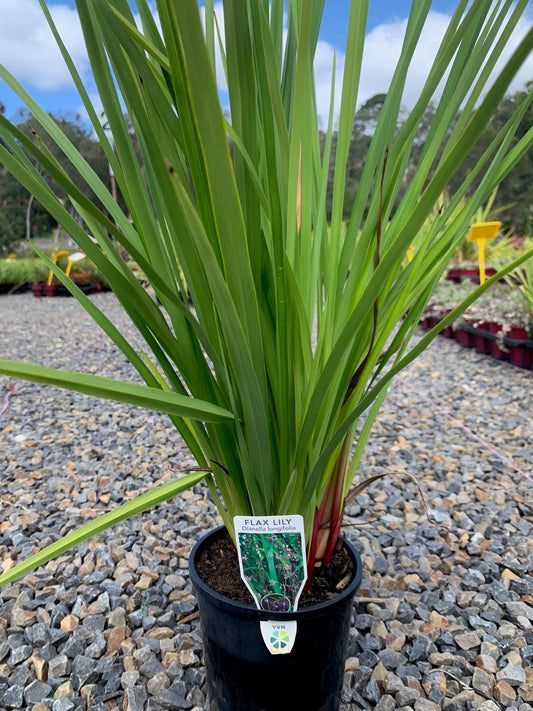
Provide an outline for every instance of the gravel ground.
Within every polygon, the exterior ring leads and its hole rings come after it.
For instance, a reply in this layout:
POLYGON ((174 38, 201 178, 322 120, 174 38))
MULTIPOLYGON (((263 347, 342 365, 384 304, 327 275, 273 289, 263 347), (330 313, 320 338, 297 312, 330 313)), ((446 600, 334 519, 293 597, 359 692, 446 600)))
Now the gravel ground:
MULTIPOLYGON (((366 570, 356 598, 341 711, 360 709, 419 711, 474 709, 530 711, 533 707, 533 433, 531 422, 532 374, 468 350, 441 338, 393 384, 360 467, 363 476, 390 472, 349 507, 346 532, 361 552, 366 570), (424 493, 425 505, 411 477, 415 477, 424 493)), ((107 711, 208 709, 196 607, 188 579, 187 556, 195 539, 218 523, 217 515, 202 485, 82 546, 0 591, 0 709, 107 711)), ((47 387, 0 378, 0 556, 6 567, 83 522, 194 465, 184 445, 160 415, 47 387)), ((36 299, 26 294, 0 298, 0 355, 121 378, 135 377, 129 365, 72 299, 36 299)), ((129 328, 111 293, 90 297, 120 324, 129 328)))

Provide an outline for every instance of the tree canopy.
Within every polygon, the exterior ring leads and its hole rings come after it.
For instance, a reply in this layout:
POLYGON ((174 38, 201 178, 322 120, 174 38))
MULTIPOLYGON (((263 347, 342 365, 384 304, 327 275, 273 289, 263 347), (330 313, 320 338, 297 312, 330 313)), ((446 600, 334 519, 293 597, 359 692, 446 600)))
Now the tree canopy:
MULTIPOLYGON (((493 208, 511 205, 500 217, 506 229, 512 229, 519 234, 531 234, 533 230, 533 153, 529 151, 502 182, 498 191, 493 208)), ((355 116, 348 160, 345 194, 344 215, 349 215, 358 186, 371 138, 385 98, 385 94, 376 94, 360 107, 355 116)), ((515 107, 524 98, 526 91, 518 91, 504 99, 485 130, 474 151, 451 181, 448 190, 453 195, 455 187, 464 181, 465 174, 469 172, 483 153, 496 133, 510 116, 515 107)), ((410 177, 420 158, 430 129, 435 109, 431 104, 418 128, 408 166, 404 178, 407 185, 410 177)), ((533 125, 533 106, 530 106, 520 124, 514 139, 515 144, 533 125)), ((471 190, 475 190, 480 180, 473 184, 471 190)), ((329 185, 328 194, 331 195, 333 185, 329 185)), ((335 149, 335 135, 332 142, 335 149)), ((428 181, 433 175, 429 172, 428 181)))
MULTIPOLYGON (((0 165, 0 249, 27 237, 34 237, 48 233, 56 227, 56 223, 44 208, 0 165)), ((56 123, 105 183, 110 186, 109 168, 103 151, 99 143, 93 139, 90 132, 84 127, 78 117, 53 116, 56 123)), ((93 200, 94 195, 70 166, 68 162, 47 135, 37 131, 37 126, 31 115, 23 114, 17 127, 34 141, 39 143, 51 153, 78 186, 84 189, 93 200)), ((65 205, 75 215, 75 208, 68 203, 66 195, 47 176, 43 176, 54 189, 59 198, 65 201, 65 205)))

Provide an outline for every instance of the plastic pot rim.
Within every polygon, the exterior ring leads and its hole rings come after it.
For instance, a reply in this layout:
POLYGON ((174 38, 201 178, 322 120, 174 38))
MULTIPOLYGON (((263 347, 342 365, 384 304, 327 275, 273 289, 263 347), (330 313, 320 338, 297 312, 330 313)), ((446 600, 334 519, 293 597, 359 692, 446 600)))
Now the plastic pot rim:
POLYGON ((202 536, 195 544, 189 558, 189 568, 191 580, 194 588, 210 598, 212 603, 221 609, 237 613, 243 617, 252 618, 263 620, 296 620, 316 617, 327 613, 333 605, 342 603, 345 599, 353 597, 362 580, 363 567, 361 559, 352 542, 345 538, 343 540, 349 554, 353 561, 355 568, 355 575, 349 585, 336 596, 323 602, 297 609, 296 611, 284 612, 263 611, 254 606, 234 600, 216 591, 204 582, 196 570, 195 561, 202 547, 204 547, 211 536, 218 536, 227 529, 223 524, 202 536))

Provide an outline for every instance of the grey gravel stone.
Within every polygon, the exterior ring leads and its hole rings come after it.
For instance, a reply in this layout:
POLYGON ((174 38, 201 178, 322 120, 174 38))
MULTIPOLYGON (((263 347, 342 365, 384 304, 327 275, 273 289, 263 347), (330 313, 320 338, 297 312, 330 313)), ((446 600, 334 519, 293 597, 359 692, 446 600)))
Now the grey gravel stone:
POLYGON ((166 670, 163 664, 159 662, 155 655, 151 655, 147 661, 143 663, 139 670, 141 674, 148 678, 152 678, 162 672, 163 674, 166 670))
POLYGON ((361 688, 371 677, 373 671, 372 667, 368 666, 361 665, 354 670, 353 675, 354 682, 361 688))
POLYGON ((480 706, 479 707, 478 711, 500 711, 500 706, 499 708, 498 704, 491 700, 487 700, 480 706))
POLYGON ((510 601, 505 604, 506 609, 508 613, 514 617, 518 617, 519 616, 524 617, 533 622, 533 607, 523 602, 517 601, 510 601))
POLYGON ((124 672, 121 677, 121 685, 123 689, 128 689, 132 688, 136 685, 140 678, 140 673, 137 671, 131 671, 129 672, 124 672))
POLYGON ((24 701, 24 688, 19 685, 13 685, 4 691, 0 697, 0 703, 5 707, 9 709, 18 708, 22 708, 24 701))
POLYGON ((371 678, 368 682, 362 691, 362 695, 364 699, 373 703, 377 703, 381 696, 381 694, 378 683, 375 679, 371 678))
POLYGON ((186 711, 193 708, 193 704, 185 698, 187 691, 185 683, 181 681, 176 681, 171 684, 171 686, 156 697, 156 701, 162 706, 170 711, 186 711))
POLYGON ((446 707, 446 711, 462 711, 465 707, 465 705, 458 701, 452 700, 447 703, 445 709, 446 707))
POLYGON ((393 673, 389 672, 383 681, 383 688, 385 692, 390 694, 394 694, 398 691, 403 688, 403 683, 401 679, 393 673))
POLYGON ((490 673, 480 668, 476 668, 473 673, 472 685, 475 690, 484 696, 491 698, 494 682, 494 676, 490 673))
POLYGON ((356 629, 362 632, 365 631, 370 630, 375 622, 375 618, 371 615, 365 614, 359 614, 355 616, 354 624, 356 629))
POLYGON ((388 572, 389 568, 389 562, 386 558, 378 557, 373 560, 373 571, 377 573, 383 574, 388 572))
POLYGON ((524 668, 517 664, 509 664, 496 674, 496 679, 499 681, 505 681, 512 686, 520 686, 526 683, 526 674, 524 668))
POLYGON ((19 665, 13 672, 10 677, 9 681, 13 684, 25 686, 29 681, 32 677, 31 673, 28 668, 24 665, 19 665))
POLYGON ((59 699, 54 700, 52 706, 52 711, 73 711, 76 707, 75 703, 69 698, 64 697, 59 699))
POLYGON ((30 657, 32 653, 33 649, 30 645, 22 645, 12 650, 9 661, 12 666, 16 666, 30 657))
POLYGON ((414 706, 414 711, 440 711, 441 707, 437 704, 427 699, 420 698, 415 701, 414 706))
POLYGON ((410 662, 417 662, 426 660, 428 657, 428 651, 426 645, 415 641, 409 653, 409 658, 408 656, 410 662))
POLYGON ((54 678, 60 678, 65 677, 69 675, 71 670, 71 662, 65 654, 53 658, 49 661, 48 666, 48 671, 49 677, 54 678))
POLYGON ((40 647, 45 645, 49 641, 50 637, 50 630, 48 626, 44 623, 39 623, 29 627, 25 631, 25 635, 28 641, 35 647, 40 647))
POLYGON ((99 675, 96 671, 96 662, 92 659, 82 655, 75 657, 72 663, 72 672, 77 678, 80 687, 92 683, 97 680, 99 675))
POLYGON ((391 649, 386 648, 378 653, 378 658, 387 669, 394 670, 398 667, 398 663, 399 661, 398 657, 398 653, 391 649))
POLYGON ((124 703, 124 711, 144 711, 146 707, 147 698, 147 692, 142 687, 126 688, 124 703))
POLYGON ((393 711, 395 708, 395 701, 393 697, 387 694, 382 696, 378 702, 375 707, 375 711, 393 711))
POLYGON ((86 644, 80 636, 73 635, 66 641, 62 648, 62 652, 71 659, 75 659, 79 656, 84 655, 87 648, 86 644))
POLYGON ((398 690, 395 696, 396 702, 399 707, 412 706, 420 696, 420 691, 417 689, 405 686, 398 690))
POLYGON ((48 696, 52 690, 52 687, 45 683, 37 680, 35 680, 28 685, 24 690, 24 699, 27 704, 37 703, 41 701, 41 699, 48 696))

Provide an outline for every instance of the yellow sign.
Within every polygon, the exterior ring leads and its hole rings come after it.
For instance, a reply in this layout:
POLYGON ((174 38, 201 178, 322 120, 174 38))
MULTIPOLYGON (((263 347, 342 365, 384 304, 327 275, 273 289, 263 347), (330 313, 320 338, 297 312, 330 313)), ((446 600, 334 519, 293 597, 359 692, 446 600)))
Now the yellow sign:
POLYGON ((502 222, 496 221, 494 222, 477 223, 472 225, 468 239, 471 241, 477 241, 480 239, 492 239, 497 236, 502 222))
POLYGON ((497 236, 502 222, 497 221, 495 222, 477 223, 472 225, 468 238, 468 240, 477 242, 479 253, 479 264, 480 284, 485 283, 485 243, 487 239, 493 239, 497 236))

